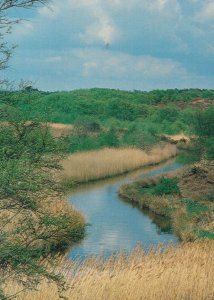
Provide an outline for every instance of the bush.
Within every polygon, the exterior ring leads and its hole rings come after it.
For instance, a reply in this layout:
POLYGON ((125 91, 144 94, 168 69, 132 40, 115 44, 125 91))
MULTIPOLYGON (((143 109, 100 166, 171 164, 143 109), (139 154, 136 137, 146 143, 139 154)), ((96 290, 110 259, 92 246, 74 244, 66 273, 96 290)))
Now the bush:
POLYGON ((214 133, 213 129, 214 127, 214 106, 212 106, 203 111, 201 111, 196 114, 195 119, 194 126, 195 124, 195 133, 202 137, 212 137, 214 133))
POLYGON ((98 137, 98 141, 99 145, 101 148, 104 147, 115 147, 119 146, 119 140, 115 129, 113 128, 112 128, 107 132, 102 134, 98 137))
POLYGON ((75 120, 74 124, 74 128, 75 132, 82 135, 86 135, 91 132, 99 132, 101 128, 99 122, 92 117, 88 116, 84 116, 86 117, 80 117, 75 120))
POLYGON ((131 126, 125 134, 123 138, 123 144, 126 145, 135 146, 139 148, 145 149, 149 149, 152 145, 156 144, 159 140, 158 133, 158 129, 155 125, 151 123, 147 124, 141 123, 135 123, 135 124, 131 126))
POLYGON ((155 118, 157 122, 162 122, 164 120, 171 122, 175 122, 179 116, 180 111, 174 106, 167 106, 167 107, 159 109, 156 111, 156 115, 155 118))
POLYGON ((214 137, 210 137, 212 138, 209 138, 205 140, 206 154, 206 158, 210 160, 213 160, 214 158, 214 137))
POLYGON ((175 178, 162 178, 160 181, 154 188, 153 194, 158 195, 163 195, 176 193, 180 193, 180 191, 179 187, 177 183, 177 179, 175 178))

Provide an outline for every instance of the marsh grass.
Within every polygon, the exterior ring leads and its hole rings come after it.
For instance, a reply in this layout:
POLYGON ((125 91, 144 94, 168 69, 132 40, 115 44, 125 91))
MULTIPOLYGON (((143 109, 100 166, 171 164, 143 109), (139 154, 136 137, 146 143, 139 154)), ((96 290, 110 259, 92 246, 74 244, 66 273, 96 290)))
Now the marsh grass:
MULTIPOLYGON (((91 258, 81 264, 77 262, 73 262, 64 264, 64 274, 67 280, 69 287, 65 294, 69 300, 132 300, 152 300, 157 299, 168 300, 184 300, 188 299, 195 300, 210 300, 214 298, 214 287, 213 283, 214 273, 214 266, 213 253, 214 241, 206 241, 202 242, 188 243, 178 246, 169 246, 164 251, 161 247, 146 254, 142 248, 138 247, 128 256, 111 257, 106 261, 102 261, 101 259, 91 258)), ((36 292, 29 291, 22 294, 16 299, 20 300, 58 300, 57 290, 55 286, 47 283, 43 283, 36 292)), ((16 288, 11 285, 9 289, 16 288)))
POLYGON ((163 147, 158 146, 154 148, 149 152, 134 148, 126 148, 116 149, 108 148, 100 150, 73 154, 63 161, 62 164, 64 171, 62 175, 64 183, 70 184, 72 186, 73 182, 81 183, 109 177, 125 173, 132 170, 139 168, 143 166, 157 164, 172 157, 176 156, 177 151, 176 146, 172 145, 167 145, 163 147))

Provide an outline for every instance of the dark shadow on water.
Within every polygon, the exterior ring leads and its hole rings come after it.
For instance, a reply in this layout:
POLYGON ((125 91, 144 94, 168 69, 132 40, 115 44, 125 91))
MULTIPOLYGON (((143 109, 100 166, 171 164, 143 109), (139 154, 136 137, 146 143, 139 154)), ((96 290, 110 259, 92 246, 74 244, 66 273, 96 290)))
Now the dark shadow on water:
POLYGON ((171 225, 171 221, 169 217, 165 217, 154 213, 150 210, 146 208, 139 208, 139 206, 137 204, 128 202, 126 200, 122 199, 121 201, 125 201, 127 204, 140 210, 143 215, 149 217, 153 225, 154 223, 157 227, 157 232, 160 234, 168 233, 169 234, 173 234, 172 226, 171 225))

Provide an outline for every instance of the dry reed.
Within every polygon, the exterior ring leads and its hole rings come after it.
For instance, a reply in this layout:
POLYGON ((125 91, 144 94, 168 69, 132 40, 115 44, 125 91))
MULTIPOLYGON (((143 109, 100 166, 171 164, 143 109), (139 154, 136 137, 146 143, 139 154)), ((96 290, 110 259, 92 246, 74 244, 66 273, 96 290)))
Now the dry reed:
POLYGON ((167 145, 161 148, 160 146, 154 148, 148 153, 142 150, 134 148, 113 149, 109 148, 104 149, 96 151, 78 153, 71 155, 66 159, 62 163, 64 171, 62 175, 64 178, 78 182, 85 182, 89 181, 108 177, 125 173, 143 166, 155 164, 159 163, 176 155, 176 146, 172 145, 167 145))
MULTIPOLYGON (((95 259, 90 259, 82 265, 76 275, 72 275, 71 269, 76 267, 74 262, 66 266, 64 273, 70 286, 68 290, 65 294, 69 300, 145 300, 184 300, 188 299, 195 300, 209 300, 214 299, 214 287, 213 283, 214 273, 214 264, 213 255, 214 241, 203 241, 205 242, 189 243, 177 247, 170 246, 162 252, 160 250, 152 251, 146 255, 141 248, 137 248, 128 258, 121 256, 116 259, 111 258, 105 262, 101 262, 95 259)), ((57 290, 55 286, 45 283, 40 286, 39 291, 34 292, 30 291, 22 294, 18 297, 18 300, 58 300, 57 290)))

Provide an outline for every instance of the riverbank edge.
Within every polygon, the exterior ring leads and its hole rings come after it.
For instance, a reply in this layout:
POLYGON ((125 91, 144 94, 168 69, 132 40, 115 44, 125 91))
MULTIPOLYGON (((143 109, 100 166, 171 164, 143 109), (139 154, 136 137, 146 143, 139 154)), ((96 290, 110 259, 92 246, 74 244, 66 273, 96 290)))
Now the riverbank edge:
POLYGON ((169 218, 173 231, 182 242, 191 242, 201 238, 205 238, 214 239, 214 232, 211 230, 203 230, 202 224, 205 218, 207 221, 207 228, 211 222, 208 217, 214 209, 213 205, 209 201, 202 199, 193 199, 189 197, 187 198, 182 193, 182 183, 184 173, 188 173, 188 169, 190 170, 196 168, 192 166, 179 171, 176 173, 168 173, 164 175, 152 177, 148 179, 137 181, 131 184, 122 185, 118 193, 123 200, 134 204, 143 209, 144 208, 148 209, 155 214, 158 215, 169 218), (177 180, 180 191, 177 193, 159 195, 152 195, 142 190, 142 188, 149 188, 157 186, 163 178, 173 179, 177 180))
POLYGON ((68 178, 61 178, 58 171, 54 175, 57 179, 61 188, 62 188, 63 192, 60 199, 52 199, 46 209, 50 215, 54 215, 56 210, 52 209, 53 205, 60 207, 60 212, 57 211, 57 216, 59 220, 58 229, 59 227, 59 232, 56 239, 52 243, 51 240, 49 246, 52 251, 62 251, 83 239, 85 235, 87 223, 81 211, 77 211, 68 201, 64 193, 66 193, 79 185, 84 185, 82 184, 97 182, 105 179, 112 178, 125 174, 127 174, 133 171, 143 168, 143 167, 154 166, 167 161, 173 158, 178 154, 177 147, 175 153, 162 160, 157 161, 156 163, 147 164, 122 172, 108 176, 87 180, 89 181, 75 182, 75 183, 68 178), (63 223, 63 219, 67 219, 67 224, 63 223))

